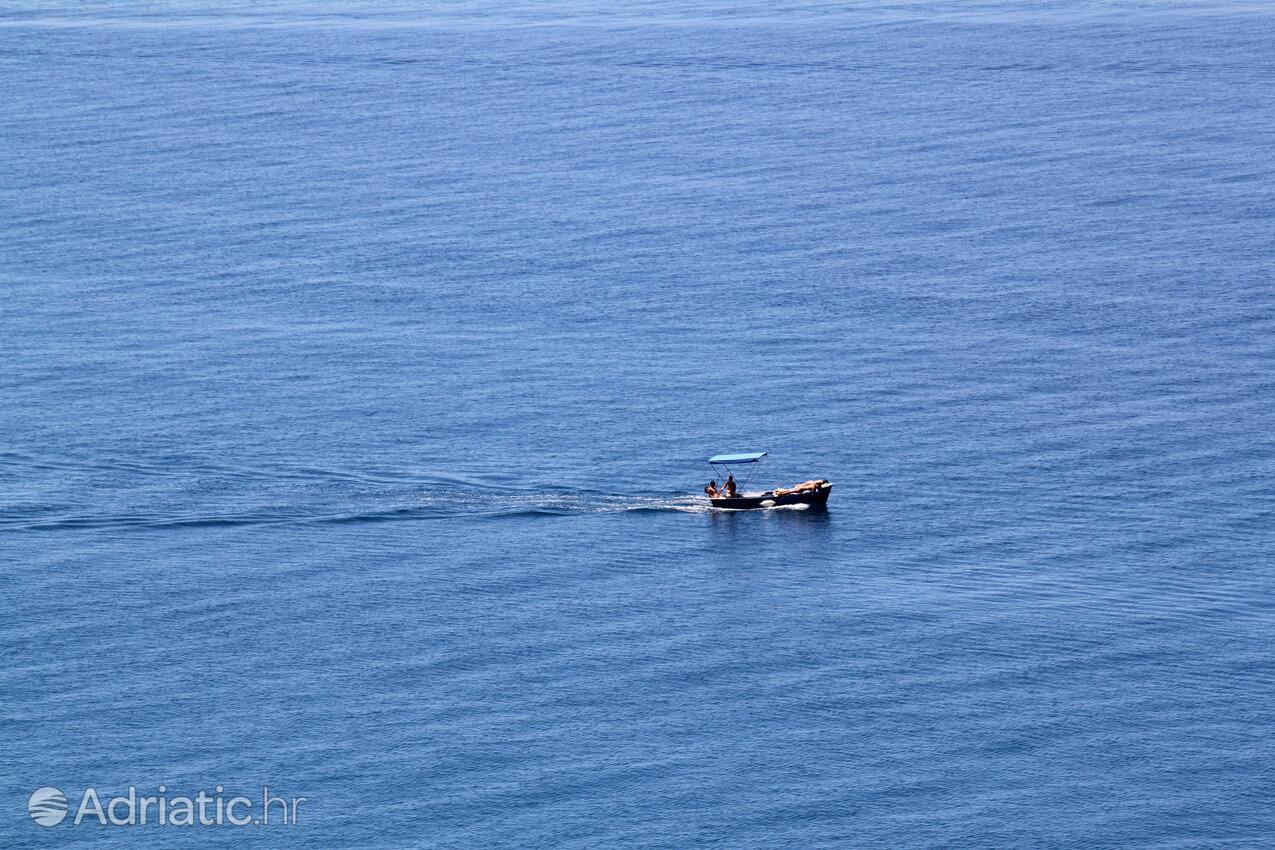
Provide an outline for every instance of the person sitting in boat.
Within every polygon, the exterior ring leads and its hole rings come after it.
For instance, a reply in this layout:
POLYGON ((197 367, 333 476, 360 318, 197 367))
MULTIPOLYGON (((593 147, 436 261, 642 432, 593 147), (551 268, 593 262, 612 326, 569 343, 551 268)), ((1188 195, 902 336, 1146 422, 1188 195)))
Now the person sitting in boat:
POLYGON ((732 474, 730 474, 724 485, 725 493, 728 498, 735 498, 736 496, 737 486, 732 474))
POLYGON ((716 480, 714 479, 704 488, 704 492, 711 498, 715 498, 718 497, 719 493, 716 480))

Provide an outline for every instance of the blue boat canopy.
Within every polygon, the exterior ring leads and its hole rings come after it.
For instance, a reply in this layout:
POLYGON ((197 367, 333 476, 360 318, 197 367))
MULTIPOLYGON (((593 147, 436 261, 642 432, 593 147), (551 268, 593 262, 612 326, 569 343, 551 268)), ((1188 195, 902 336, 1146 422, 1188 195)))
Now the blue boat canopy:
POLYGON ((758 462, 761 458, 767 455, 767 452, 753 453, 727 454, 714 456, 709 459, 707 463, 714 464, 741 464, 758 462))

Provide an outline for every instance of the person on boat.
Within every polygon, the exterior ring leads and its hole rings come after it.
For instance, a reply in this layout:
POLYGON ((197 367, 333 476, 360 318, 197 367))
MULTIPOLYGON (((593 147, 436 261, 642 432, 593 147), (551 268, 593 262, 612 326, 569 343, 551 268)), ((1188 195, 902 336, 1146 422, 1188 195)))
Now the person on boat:
POLYGON ((715 498, 718 497, 719 493, 716 480, 714 479, 704 488, 704 492, 711 498, 715 498))
POLYGON ((736 496, 737 486, 733 474, 730 474, 724 485, 726 496, 729 498, 735 498, 736 496))
POLYGON ((795 485, 788 488, 776 488, 772 491, 773 495, 777 496, 800 493, 808 490, 812 491, 816 490, 821 486, 828 483, 826 479, 813 479, 795 485))

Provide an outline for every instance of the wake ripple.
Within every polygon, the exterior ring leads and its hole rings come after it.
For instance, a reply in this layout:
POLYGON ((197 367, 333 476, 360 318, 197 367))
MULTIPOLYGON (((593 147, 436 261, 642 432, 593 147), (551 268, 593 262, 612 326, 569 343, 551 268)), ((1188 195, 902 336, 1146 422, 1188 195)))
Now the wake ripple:
POLYGON ((27 504, 0 507, 0 530, 37 532, 56 531, 96 531, 114 529, 162 529, 283 525, 350 524, 457 519, 506 519, 522 517, 565 517, 610 513, 677 512, 704 513, 714 510, 701 498, 690 495, 655 496, 562 492, 508 493, 481 490, 412 491, 371 496, 356 493, 319 503, 279 504, 277 497, 271 506, 248 510, 225 510, 209 504, 194 504, 181 508, 167 507, 163 510, 131 510, 114 513, 79 512, 67 505, 48 506, 27 504))

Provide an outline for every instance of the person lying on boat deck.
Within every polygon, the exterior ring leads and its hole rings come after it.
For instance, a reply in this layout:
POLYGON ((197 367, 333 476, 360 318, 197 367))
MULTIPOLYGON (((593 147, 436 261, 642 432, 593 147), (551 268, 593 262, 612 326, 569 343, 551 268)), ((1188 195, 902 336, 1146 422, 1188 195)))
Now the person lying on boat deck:
POLYGON ((827 479, 815 479, 806 481, 789 488, 775 488, 771 493, 776 496, 798 493, 807 490, 816 490, 820 486, 827 483, 827 479))
POLYGON ((737 488, 735 480, 732 473, 726 481, 724 485, 725 493, 728 498, 735 498, 737 488))
POLYGON ((704 488, 704 492, 711 498, 717 497, 719 493, 716 480, 714 479, 704 488))

